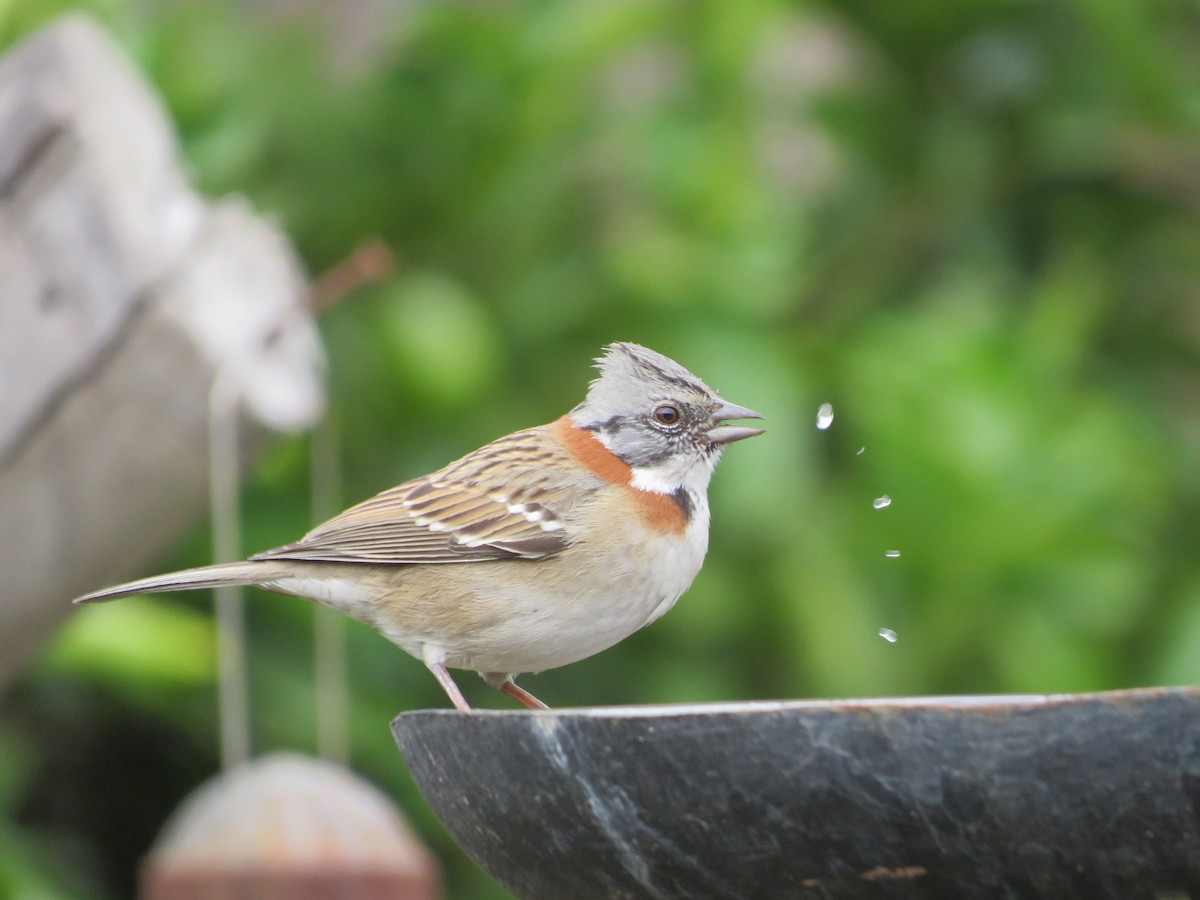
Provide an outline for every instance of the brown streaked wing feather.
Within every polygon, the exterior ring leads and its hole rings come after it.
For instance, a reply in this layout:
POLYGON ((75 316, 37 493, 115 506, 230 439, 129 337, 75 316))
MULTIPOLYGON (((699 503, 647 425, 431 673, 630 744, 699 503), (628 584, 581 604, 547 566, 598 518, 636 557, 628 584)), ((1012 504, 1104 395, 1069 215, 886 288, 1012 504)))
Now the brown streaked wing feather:
POLYGON ((296 543, 259 553, 253 559, 282 559, 383 564, 454 563, 514 558, 537 559, 562 551, 571 541, 570 533, 552 507, 562 492, 548 489, 547 478, 538 474, 554 456, 528 432, 519 432, 488 445, 439 471, 380 493, 320 525, 296 543), (489 468, 516 464, 517 484, 506 484, 506 495, 486 483, 489 468))

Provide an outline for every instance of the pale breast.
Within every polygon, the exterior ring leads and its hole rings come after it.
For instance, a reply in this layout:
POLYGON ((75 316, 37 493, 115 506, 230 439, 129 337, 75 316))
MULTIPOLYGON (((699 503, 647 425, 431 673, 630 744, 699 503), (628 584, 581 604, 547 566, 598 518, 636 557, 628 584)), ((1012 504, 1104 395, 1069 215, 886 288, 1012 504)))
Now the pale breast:
POLYGON ((708 544, 709 510, 704 494, 690 498, 686 528, 665 530, 637 514, 639 507, 618 491, 598 491, 571 513, 570 527, 577 540, 560 554, 537 560, 519 559, 441 565, 386 565, 292 563, 294 576, 273 582, 272 589, 313 599, 378 628, 390 640, 419 659, 426 644, 436 648, 446 665, 483 672, 516 673, 540 671, 575 662, 608 648, 667 612, 691 584, 702 565, 708 544))
POLYGON ((703 497, 695 504, 683 535, 652 533, 634 516, 608 514, 604 504, 590 504, 581 514, 607 523, 604 529, 584 521, 580 540, 567 551, 545 559, 444 566, 417 566, 392 573, 392 587, 379 604, 372 623, 399 646, 418 656, 424 643, 439 647, 447 665, 482 672, 536 672, 568 664, 605 650, 671 609, 699 572, 708 546, 708 506, 703 497))
POLYGON ((427 637, 445 648, 449 665, 486 672, 520 673, 540 671, 575 662, 607 649, 667 612, 690 585, 702 566, 708 543, 708 509, 702 498, 696 505, 683 535, 650 532, 632 516, 602 517, 607 527, 583 530, 593 537, 554 557, 536 562, 497 563, 484 567, 457 567, 450 595, 458 612, 449 631, 427 637))

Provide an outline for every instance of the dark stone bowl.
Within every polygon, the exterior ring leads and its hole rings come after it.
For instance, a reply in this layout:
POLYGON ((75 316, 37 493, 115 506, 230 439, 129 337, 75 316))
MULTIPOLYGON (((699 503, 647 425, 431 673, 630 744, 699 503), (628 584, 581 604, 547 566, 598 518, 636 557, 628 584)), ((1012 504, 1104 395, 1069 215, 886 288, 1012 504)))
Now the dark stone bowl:
POLYGON ((1200 898, 1200 687, 1075 695, 970 697, 494 712, 414 711, 393 721, 395 739, 417 784, 454 839, 488 872, 520 898, 752 898, 841 897, 1200 898))

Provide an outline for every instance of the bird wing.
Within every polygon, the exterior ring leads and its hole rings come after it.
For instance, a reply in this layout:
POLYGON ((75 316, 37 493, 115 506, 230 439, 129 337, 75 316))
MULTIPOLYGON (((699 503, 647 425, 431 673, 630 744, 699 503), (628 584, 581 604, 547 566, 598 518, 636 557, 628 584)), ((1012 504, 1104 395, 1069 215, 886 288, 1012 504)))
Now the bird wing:
POLYGON ((254 560, 282 559, 385 564, 431 564, 485 561, 511 558, 538 559, 558 553, 570 545, 573 536, 559 513, 569 497, 557 487, 551 464, 559 454, 533 438, 537 429, 504 437, 430 475, 393 487, 351 508, 310 531, 301 541, 255 555, 254 560))

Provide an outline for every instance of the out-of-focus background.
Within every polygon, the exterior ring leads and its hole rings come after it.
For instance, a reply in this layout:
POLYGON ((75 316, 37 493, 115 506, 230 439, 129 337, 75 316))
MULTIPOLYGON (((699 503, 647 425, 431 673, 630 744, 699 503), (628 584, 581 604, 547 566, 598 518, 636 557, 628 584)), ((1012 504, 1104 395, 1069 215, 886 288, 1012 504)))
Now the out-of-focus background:
MULTIPOLYGON (((522 682, 553 706, 932 693, 1081 691, 1200 681, 1200 14, 1187 0, 1023 3, 702 2, 506 3, 98 0, 87 5, 27 0, 0 4, 0 50, 68 8, 85 8, 104 22, 166 100, 198 187, 210 195, 241 193, 280 221, 315 275, 375 236, 396 252, 395 274, 321 315, 343 457, 343 504, 432 469, 500 434, 557 417, 581 398, 602 343, 634 339, 675 357, 731 399, 766 415, 768 435, 731 448, 715 477, 710 558, 695 585, 669 616, 602 655, 522 682), (836 412, 828 431, 814 427, 819 404, 836 412)), ((108 898, 131 894, 135 864, 180 796, 216 769, 213 632, 207 597, 175 595, 79 610, 0 700, 0 894, 108 898)), ((399 710, 447 704, 425 669, 367 628, 350 624, 351 762, 399 801, 443 863, 450 897, 505 897, 453 847, 409 781, 386 727, 399 710)), ((262 593, 248 606, 255 749, 314 748, 310 605, 262 593)), ((245 486, 245 552, 286 543, 311 526, 307 437, 277 442, 245 486)), ((156 570, 205 563, 211 552, 204 522, 156 570)), ((467 696, 482 706, 512 705, 467 675, 467 696)))

